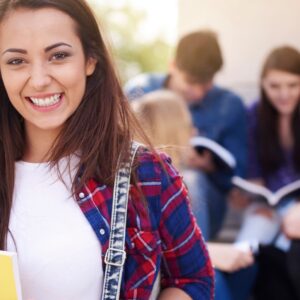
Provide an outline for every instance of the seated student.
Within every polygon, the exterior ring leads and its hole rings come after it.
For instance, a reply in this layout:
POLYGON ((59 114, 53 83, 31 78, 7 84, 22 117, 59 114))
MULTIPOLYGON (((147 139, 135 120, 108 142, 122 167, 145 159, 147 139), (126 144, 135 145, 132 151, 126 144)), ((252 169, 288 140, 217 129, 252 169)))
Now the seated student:
MULTIPOLYGON (((285 46, 274 49, 268 56, 262 69, 261 80, 261 93, 260 100, 249 109, 249 178, 257 183, 265 186, 272 191, 276 190, 300 178, 300 58, 300 52, 292 47, 285 46)), ((276 207, 272 208, 266 204, 251 203, 243 228, 239 236, 239 240, 255 239, 269 245, 262 248, 259 257, 259 271, 256 290, 258 300, 265 299, 279 299, 292 300, 300 299, 299 285, 300 281, 299 264, 300 252, 298 244, 300 239, 300 204, 295 202, 300 198, 290 197, 280 201, 276 207)))
POLYGON ((147 135, 156 147, 161 147, 172 159, 173 165, 178 169, 184 169, 185 165, 183 155, 187 148, 193 131, 192 123, 190 114, 180 95, 165 89, 152 92, 131 102, 131 105, 137 117, 143 125, 143 128, 147 135))
MULTIPOLYGON (((175 59, 170 65, 168 74, 144 74, 130 80, 124 88, 129 99, 134 99, 150 92, 163 88, 176 92, 182 96, 190 111, 194 126, 197 130, 199 135, 205 136, 217 142, 231 152, 237 161, 236 173, 241 176, 245 170, 246 152, 246 113, 241 99, 230 91, 214 85, 214 76, 221 69, 223 62, 221 51, 216 35, 209 31, 198 31, 186 35, 179 41, 176 51, 175 59)), ((211 153, 204 151, 202 155, 197 154, 195 150, 190 148, 185 153, 189 165, 193 170, 185 174, 186 181, 195 183, 190 186, 199 186, 196 191, 191 187, 190 192, 194 200, 192 204, 197 221, 206 239, 212 238, 218 231, 222 224, 226 209, 226 198, 231 186, 230 182, 231 174, 217 169, 214 163, 211 153)))
MULTIPOLYGON (((185 158, 185 153, 188 148, 189 142, 192 132, 192 121, 189 111, 182 98, 176 93, 166 90, 157 90, 141 97, 131 102, 138 119, 142 121, 146 132, 155 146, 160 147, 171 156, 173 163, 181 172, 184 177, 186 169, 185 158)), ((216 287, 215 300, 247 300, 254 282, 256 271, 255 266, 252 266, 254 259, 250 249, 242 250, 234 245, 230 244, 216 243, 208 242, 208 251, 215 269, 216 277, 216 287)), ((191 189, 190 182, 186 182, 189 189, 191 189)))

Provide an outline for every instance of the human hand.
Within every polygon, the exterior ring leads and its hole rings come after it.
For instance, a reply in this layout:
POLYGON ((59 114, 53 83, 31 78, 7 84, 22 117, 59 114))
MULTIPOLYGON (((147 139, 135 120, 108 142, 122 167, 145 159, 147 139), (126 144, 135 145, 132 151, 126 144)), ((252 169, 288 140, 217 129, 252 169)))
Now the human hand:
POLYGON ((234 272, 243 268, 246 268, 254 263, 254 258, 252 253, 249 248, 249 250, 243 250, 239 249, 232 244, 214 243, 208 243, 208 248, 209 254, 211 258, 212 263, 216 269, 227 272, 234 272))
POLYGON ((300 239, 300 202, 296 204, 291 206, 283 217, 282 222, 282 227, 283 231, 288 238, 293 239, 300 239))
POLYGON ((246 193, 237 188, 234 188, 229 192, 228 197, 229 202, 233 208, 241 210, 243 210, 247 207, 248 207, 251 202, 251 197, 246 193))
POLYGON ((185 162, 188 166, 192 168, 196 168, 208 173, 215 171, 215 165, 213 160, 213 156, 211 152, 207 150, 205 150, 200 154, 192 147, 190 147, 187 151, 187 152, 185 156, 185 162))

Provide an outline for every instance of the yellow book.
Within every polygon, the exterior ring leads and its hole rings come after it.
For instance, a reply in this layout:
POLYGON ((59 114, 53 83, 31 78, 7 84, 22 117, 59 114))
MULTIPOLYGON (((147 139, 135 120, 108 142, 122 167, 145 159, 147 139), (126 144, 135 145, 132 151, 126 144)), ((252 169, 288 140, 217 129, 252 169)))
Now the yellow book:
POLYGON ((17 259, 17 254, 14 252, 0 251, 0 300, 22 300, 21 289, 20 279, 18 266, 17 259))

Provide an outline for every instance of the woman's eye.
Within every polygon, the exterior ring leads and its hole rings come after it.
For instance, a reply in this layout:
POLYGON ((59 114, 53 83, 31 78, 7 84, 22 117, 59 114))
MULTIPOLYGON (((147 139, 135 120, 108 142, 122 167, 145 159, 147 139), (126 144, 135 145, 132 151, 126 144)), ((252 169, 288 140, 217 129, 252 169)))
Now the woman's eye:
POLYGON ((23 63, 25 61, 22 59, 12 59, 8 61, 8 64, 11 65, 19 65, 23 63))
POLYGON ((65 52, 58 52, 56 53, 52 56, 52 60, 62 60, 69 56, 69 54, 65 52))
POLYGON ((292 89, 300 87, 299 86, 299 84, 297 83, 292 83, 294 84, 290 84, 289 87, 290 88, 292 89))

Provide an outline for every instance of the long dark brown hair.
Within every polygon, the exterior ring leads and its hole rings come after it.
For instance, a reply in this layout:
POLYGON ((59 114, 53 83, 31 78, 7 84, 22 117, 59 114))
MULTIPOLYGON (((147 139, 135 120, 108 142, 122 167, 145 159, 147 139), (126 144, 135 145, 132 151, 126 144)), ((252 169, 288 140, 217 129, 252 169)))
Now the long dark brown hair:
MULTIPOLYGON (((275 49, 268 55, 262 69, 261 78, 261 97, 258 109, 258 125, 257 129, 258 143, 258 151, 261 166, 264 174, 267 175, 277 170, 283 162, 284 154, 279 138, 279 114, 276 109, 272 106, 268 97, 262 86, 262 80, 270 70, 278 70, 297 75, 300 75, 300 52, 289 46, 284 46, 275 49)), ((293 155, 293 159, 296 170, 300 170, 300 98, 298 104, 294 112, 292 118, 291 126, 294 143, 293 155)))
MULTIPOLYGON (((106 47, 95 18, 91 10, 84 0, 0 0, 0 23, 11 11, 21 8, 30 9, 55 8, 67 14, 76 22, 78 35, 82 43, 86 60, 89 56, 97 60, 95 72, 87 78, 86 89, 83 100, 75 112, 66 122, 49 153, 50 162, 54 167, 61 158, 80 150, 81 154, 79 166, 80 174, 80 181, 73 182, 73 192, 77 191, 88 179, 93 178, 111 186, 113 182, 115 171, 118 166, 118 160, 126 157, 133 135, 140 134, 148 142, 136 120, 130 111, 128 102, 124 96, 109 53, 106 47)), ((0 79, 0 99, 1 103, 0 116, 0 172, 1 176, 0 185, 0 249, 5 249, 14 185, 14 168, 15 162, 23 157, 26 144, 23 119, 10 102, 1 78, 0 79)))

